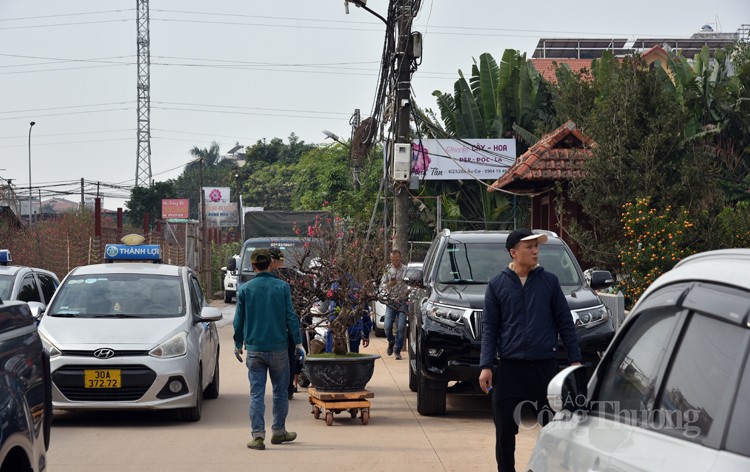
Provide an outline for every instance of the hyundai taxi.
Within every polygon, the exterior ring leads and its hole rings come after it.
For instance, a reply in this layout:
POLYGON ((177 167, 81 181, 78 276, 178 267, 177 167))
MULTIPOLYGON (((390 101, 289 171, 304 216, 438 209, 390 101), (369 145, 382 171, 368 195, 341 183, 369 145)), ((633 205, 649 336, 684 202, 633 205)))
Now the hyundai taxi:
POLYGON ((74 268, 64 279, 39 326, 42 341, 51 358, 53 408, 69 410, 108 409, 175 409, 186 421, 198 421, 201 416, 203 398, 216 398, 219 393, 219 339, 215 322, 222 318, 221 311, 207 305, 196 273, 191 268, 160 263, 160 247, 156 245, 141 245, 142 237, 135 238, 136 245, 127 237, 131 244, 106 245, 105 263, 74 268))

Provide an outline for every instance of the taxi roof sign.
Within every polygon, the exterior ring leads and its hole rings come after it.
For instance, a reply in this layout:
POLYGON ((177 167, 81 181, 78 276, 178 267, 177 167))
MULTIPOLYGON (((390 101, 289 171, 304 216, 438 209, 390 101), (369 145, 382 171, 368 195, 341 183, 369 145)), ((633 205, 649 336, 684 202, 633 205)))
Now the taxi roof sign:
POLYGON ((11 262, 12 262, 12 258, 9 250, 5 249, 1 250, 0 251, 0 264, 2 265, 6 265, 11 262))
POLYGON ((109 262, 118 261, 151 261, 158 262, 161 260, 160 245, 138 245, 116 244, 107 244, 105 247, 105 261, 109 262))

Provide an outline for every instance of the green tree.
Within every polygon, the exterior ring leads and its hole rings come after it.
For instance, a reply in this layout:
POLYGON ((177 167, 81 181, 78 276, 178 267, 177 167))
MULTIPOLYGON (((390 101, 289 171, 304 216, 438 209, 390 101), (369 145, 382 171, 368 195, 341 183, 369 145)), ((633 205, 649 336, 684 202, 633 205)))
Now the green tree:
POLYGON ((161 218, 161 203, 162 199, 178 198, 174 182, 175 181, 170 180, 162 182, 154 182, 150 187, 136 187, 132 189, 130 198, 125 204, 129 211, 131 221, 138 225, 142 222, 146 212, 150 215, 149 221, 152 223, 156 220, 161 218))
POLYGON ((291 179, 294 172, 294 167, 300 160, 303 154, 315 148, 314 145, 307 144, 291 132, 286 144, 279 138, 273 138, 270 142, 265 139, 259 140, 253 145, 246 149, 246 164, 239 171, 244 204, 248 206, 263 207, 267 210, 293 210, 293 186, 291 179))

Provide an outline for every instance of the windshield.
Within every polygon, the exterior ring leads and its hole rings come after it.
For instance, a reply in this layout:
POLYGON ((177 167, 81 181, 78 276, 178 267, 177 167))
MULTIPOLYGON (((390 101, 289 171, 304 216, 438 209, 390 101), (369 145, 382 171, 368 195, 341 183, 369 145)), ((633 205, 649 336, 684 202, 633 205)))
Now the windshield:
POLYGON ((9 299, 12 292, 13 285, 15 278, 14 276, 4 275, 0 275, 0 299, 5 300, 9 299))
POLYGON ((252 266, 250 260, 250 255, 255 249, 262 248, 269 249, 267 248, 275 247, 279 248, 282 252, 284 256, 284 266, 290 268, 296 268, 303 242, 301 241, 295 241, 273 242, 269 241, 263 242, 259 242, 247 245, 242 255, 242 260, 240 266, 243 273, 253 273, 252 266))
MULTIPOLYGON (((464 243, 456 241, 451 241, 447 245, 443 253, 438 267, 437 280, 439 284, 485 284, 511 262, 510 255, 503 245, 495 243, 464 243)), ((562 286, 578 286, 582 284, 575 264, 570 255, 563 246, 555 245, 541 245, 539 253, 539 263, 544 269, 553 273, 558 277, 562 286)))
POLYGON ((107 274, 105 275, 88 275, 72 276, 59 288, 53 304, 46 313, 47 316, 94 318, 164 318, 179 317, 185 314, 185 306, 181 278, 174 276, 134 274, 107 274))

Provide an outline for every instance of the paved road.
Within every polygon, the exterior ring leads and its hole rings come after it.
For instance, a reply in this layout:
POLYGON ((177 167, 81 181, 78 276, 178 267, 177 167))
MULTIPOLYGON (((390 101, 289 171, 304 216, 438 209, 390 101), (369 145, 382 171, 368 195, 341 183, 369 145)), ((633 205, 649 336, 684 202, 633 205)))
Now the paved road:
MULTIPOLYGON (((416 410, 416 394, 408 390, 408 362, 385 357, 386 341, 375 337, 366 351, 384 356, 376 362, 375 373, 368 387, 375 393, 369 424, 365 426, 345 413, 336 416, 333 426, 327 427, 323 419, 314 420, 305 393, 300 393, 291 401, 287 427, 299 435, 295 442, 277 446, 268 443, 266 451, 249 450, 248 387, 245 367, 232 356, 231 319, 235 305, 214 304, 227 314, 221 328, 221 394, 217 400, 205 400, 202 419, 196 423, 183 423, 167 412, 56 412, 48 460, 50 472, 150 472, 192 471, 199 470, 230 472, 263 471, 355 471, 359 472, 397 470, 422 471, 496 471, 494 456, 494 428, 491 420, 489 399, 485 397, 448 397, 448 415, 441 417, 421 417, 416 410)), ((537 428, 521 432, 518 439, 517 469, 522 471, 536 437, 537 428)), ((270 432, 270 406, 266 406, 266 420, 270 432)))

